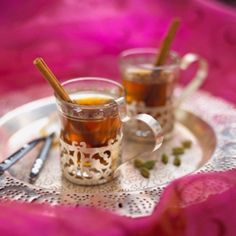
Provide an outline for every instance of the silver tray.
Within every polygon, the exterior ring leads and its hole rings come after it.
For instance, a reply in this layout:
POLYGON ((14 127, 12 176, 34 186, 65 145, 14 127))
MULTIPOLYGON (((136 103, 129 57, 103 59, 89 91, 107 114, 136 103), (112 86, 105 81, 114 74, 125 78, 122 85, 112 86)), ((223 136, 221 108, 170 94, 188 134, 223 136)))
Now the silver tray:
MULTIPOLYGON (((126 215, 135 217, 140 216, 149 215, 157 204, 163 190, 168 183, 173 180, 186 175, 200 172, 217 171, 221 171, 233 168, 236 166, 236 118, 236 112, 233 106, 219 99, 213 97, 207 94, 198 92, 176 112, 176 121, 174 133, 172 138, 164 143, 161 149, 151 155, 144 154, 150 149, 150 145, 133 142, 129 140, 125 140, 125 145, 124 158, 129 158, 135 154, 140 153, 139 159, 153 159, 157 160, 154 170, 151 171, 151 175, 149 179, 144 179, 134 167, 132 161, 121 167, 121 172, 118 178, 104 185, 85 187, 75 185, 64 179, 61 175, 59 160, 58 146, 56 145, 52 149, 43 169, 38 179, 33 185, 29 183, 28 176, 33 162, 38 150, 31 151, 30 153, 17 163, 6 173, 0 177, 0 198, 7 199, 20 200, 30 202, 47 202, 53 204, 66 204, 92 206, 104 208, 122 215, 126 215), (192 146, 181 158, 181 166, 178 167, 173 164, 173 157, 171 153, 172 148, 180 145, 183 140, 192 140, 192 146), (167 165, 163 164, 160 157, 163 152, 169 154, 169 161, 167 165)), ((20 107, 8 113, 0 119, 0 130, 1 136, 0 147, 2 151, 0 155, 0 160, 2 160, 11 153, 18 148, 35 137, 41 136, 42 128, 47 126, 47 131, 58 130, 58 125, 56 121, 52 122, 48 122, 50 116, 56 109, 53 98, 40 99, 20 107)))

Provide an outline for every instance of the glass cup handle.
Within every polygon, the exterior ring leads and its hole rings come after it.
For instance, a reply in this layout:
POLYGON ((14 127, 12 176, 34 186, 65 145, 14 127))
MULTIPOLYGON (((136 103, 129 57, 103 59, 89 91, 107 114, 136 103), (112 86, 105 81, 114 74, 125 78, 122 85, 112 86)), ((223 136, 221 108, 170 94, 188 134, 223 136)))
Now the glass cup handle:
POLYGON ((124 123, 132 121, 138 121, 143 123, 151 132, 153 136, 154 140, 154 146, 152 152, 157 150, 162 144, 164 136, 162 130, 162 129, 159 122, 150 115, 146 114, 139 114, 131 118, 127 116, 122 119, 122 120, 124 123))
POLYGON ((195 76, 186 87, 183 91, 179 98, 177 100, 175 104, 176 107, 178 107, 187 97, 198 89, 202 84, 206 78, 208 73, 208 65, 207 61, 203 58, 202 58, 195 54, 191 53, 188 53, 182 57, 180 64, 180 69, 185 70, 193 63, 198 61, 199 65, 195 76))
POLYGON ((131 118, 127 116, 122 119, 123 124, 124 123, 132 121, 137 121, 141 122, 146 125, 148 129, 152 132, 155 143, 153 148, 151 151, 140 153, 138 153, 129 158, 124 161, 121 162, 121 163, 115 171, 113 175, 115 176, 113 177, 117 177, 121 168, 132 160, 133 160, 140 156, 146 154, 144 155, 150 154, 158 149, 162 144, 164 137, 161 126, 160 125, 158 121, 151 116, 147 114, 139 114, 131 118))

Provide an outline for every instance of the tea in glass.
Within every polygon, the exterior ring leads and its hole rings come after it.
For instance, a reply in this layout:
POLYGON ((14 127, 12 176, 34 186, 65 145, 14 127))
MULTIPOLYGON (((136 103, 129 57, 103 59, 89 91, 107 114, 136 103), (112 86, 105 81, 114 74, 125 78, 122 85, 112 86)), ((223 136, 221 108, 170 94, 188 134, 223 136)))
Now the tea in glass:
POLYGON ((63 84, 70 94, 73 104, 65 102, 57 98, 57 102, 61 126, 60 142, 61 146, 61 164, 63 173, 66 178, 75 183, 85 185, 89 185, 105 183, 111 179, 115 170, 119 166, 121 158, 121 150, 122 130, 121 115, 124 104, 123 88, 118 84, 108 80, 91 78, 89 79, 78 79, 69 81, 63 84))
MULTIPOLYGON (((133 51, 122 53, 121 60, 121 71, 123 83, 126 93, 126 99, 128 111, 132 116, 141 113, 146 113, 151 115, 160 122, 164 133, 170 133, 173 129, 174 122, 173 99, 173 92, 176 85, 176 81, 179 71, 177 64, 179 59, 173 55, 168 61, 172 60, 175 64, 163 66, 155 68, 154 63, 156 56, 152 50, 143 51, 133 51)), ((140 126, 136 122, 136 129, 140 131, 139 134, 143 135, 140 130, 140 126)))
MULTIPOLYGON (((204 59, 195 54, 189 53, 184 56, 181 59, 176 52, 170 51, 165 65, 158 66, 154 65, 157 57, 157 50, 153 48, 139 48, 137 49, 132 49, 122 52, 120 56, 120 67, 123 84, 126 92, 126 96, 127 108, 129 115, 134 116, 140 113, 144 113, 149 114, 159 121, 160 123, 166 138, 170 137, 174 127, 175 119, 174 114, 176 109, 180 102, 187 98, 188 95, 198 89, 203 82, 207 75, 207 64, 204 59), (199 64, 195 77, 190 82, 188 86, 183 90, 182 95, 178 98, 174 98, 174 92, 179 76, 180 69, 186 70, 193 62, 198 62, 199 64)), ((142 128, 138 122, 131 127, 137 130, 135 138, 149 137, 148 133, 143 131, 142 128)))

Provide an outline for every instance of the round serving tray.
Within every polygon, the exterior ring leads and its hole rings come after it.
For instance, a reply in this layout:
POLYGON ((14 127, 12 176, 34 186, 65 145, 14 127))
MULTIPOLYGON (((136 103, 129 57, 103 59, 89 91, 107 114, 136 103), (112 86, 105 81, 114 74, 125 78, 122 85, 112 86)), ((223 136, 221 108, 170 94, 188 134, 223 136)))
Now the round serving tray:
MULTIPOLYGON (((20 200, 30 202, 48 202, 52 204, 66 204, 92 206, 104 208, 120 214, 136 217, 150 214, 159 200, 162 191, 169 182, 180 177, 198 172, 221 171, 236 167, 236 111, 233 106, 219 99, 202 92, 198 92, 191 96, 176 112, 176 123, 172 138, 164 142, 160 150, 151 154, 147 154, 151 145, 134 142, 126 139, 124 143, 123 159, 128 159, 136 154, 138 158, 146 160, 156 160, 156 164, 148 179, 142 177, 131 161, 122 166, 119 176, 114 180, 106 184, 88 187, 75 185, 69 182, 61 176, 59 151, 57 144, 53 147, 42 171, 34 184, 30 184, 28 178, 33 162, 39 150, 39 147, 29 153, 0 177, 0 198, 20 200), (181 166, 174 166, 173 161, 172 148, 180 145, 183 140, 191 140, 193 146, 181 156, 181 166), (161 158, 162 153, 166 153, 170 157, 167 164, 162 163, 161 158)), ((50 117, 56 110, 54 99, 51 97, 35 101, 20 107, 8 113, 0 119, 0 130, 1 136, 0 147, 2 151, 0 155, 0 160, 4 160, 7 156, 32 139, 42 135, 42 126, 48 132, 60 130, 57 120, 50 121, 50 117)))

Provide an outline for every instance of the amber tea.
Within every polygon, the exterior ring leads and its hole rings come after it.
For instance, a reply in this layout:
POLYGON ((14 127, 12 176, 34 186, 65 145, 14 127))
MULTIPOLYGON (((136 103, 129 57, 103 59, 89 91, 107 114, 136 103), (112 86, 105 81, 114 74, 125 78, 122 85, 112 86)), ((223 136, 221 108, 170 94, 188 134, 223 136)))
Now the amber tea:
POLYGON ((127 93, 126 98, 126 102, 129 104, 133 102, 143 102, 145 105, 150 107, 163 106, 167 104, 171 101, 173 92, 175 85, 174 74, 166 72, 159 73, 155 73, 155 71, 148 70, 135 68, 129 68, 122 74, 123 84, 127 93))
POLYGON ((133 115, 141 113, 146 113, 152 115, 156 119, 160 121, 162 127, 164 127, 164 132, 166 133, 170 132, 173 128, 173 124, 172 120, 174 119, 172 104, 172 95, 175 87, 178 70, 172 71, 167 71, 163 70, 160 72, 156 72, 152 65, 142 64, 138 67, 129 67, 125 70, 122 71, 122 78, 124 87, 126 91, 126 102, 128 107, 128 111, 133 115))
POLYGON ((80 117, 75 118, 68 115, 60 116, 61 123, 63 128, 61 132, 61 139, 67 143, 71 145, 74 141, 78 143, 82 142, 86 143, 86 146, 90 148, 95 147, 99 147, 106 146, 110 140, 116 140, 117 136, 121 134, 121 120, 120 120, 117 107, 115 106, 114 99, 110 96, 102 94, 96 93, 86 93, 78 93, 75 97, 74 95, 73 101, 80 106, 86 106, 87 108, 80 117), (114 104, 114 107, 112 108, 104 114, 101 115, 97 109, 91 109, 97 106, 104 106, 114 104))

